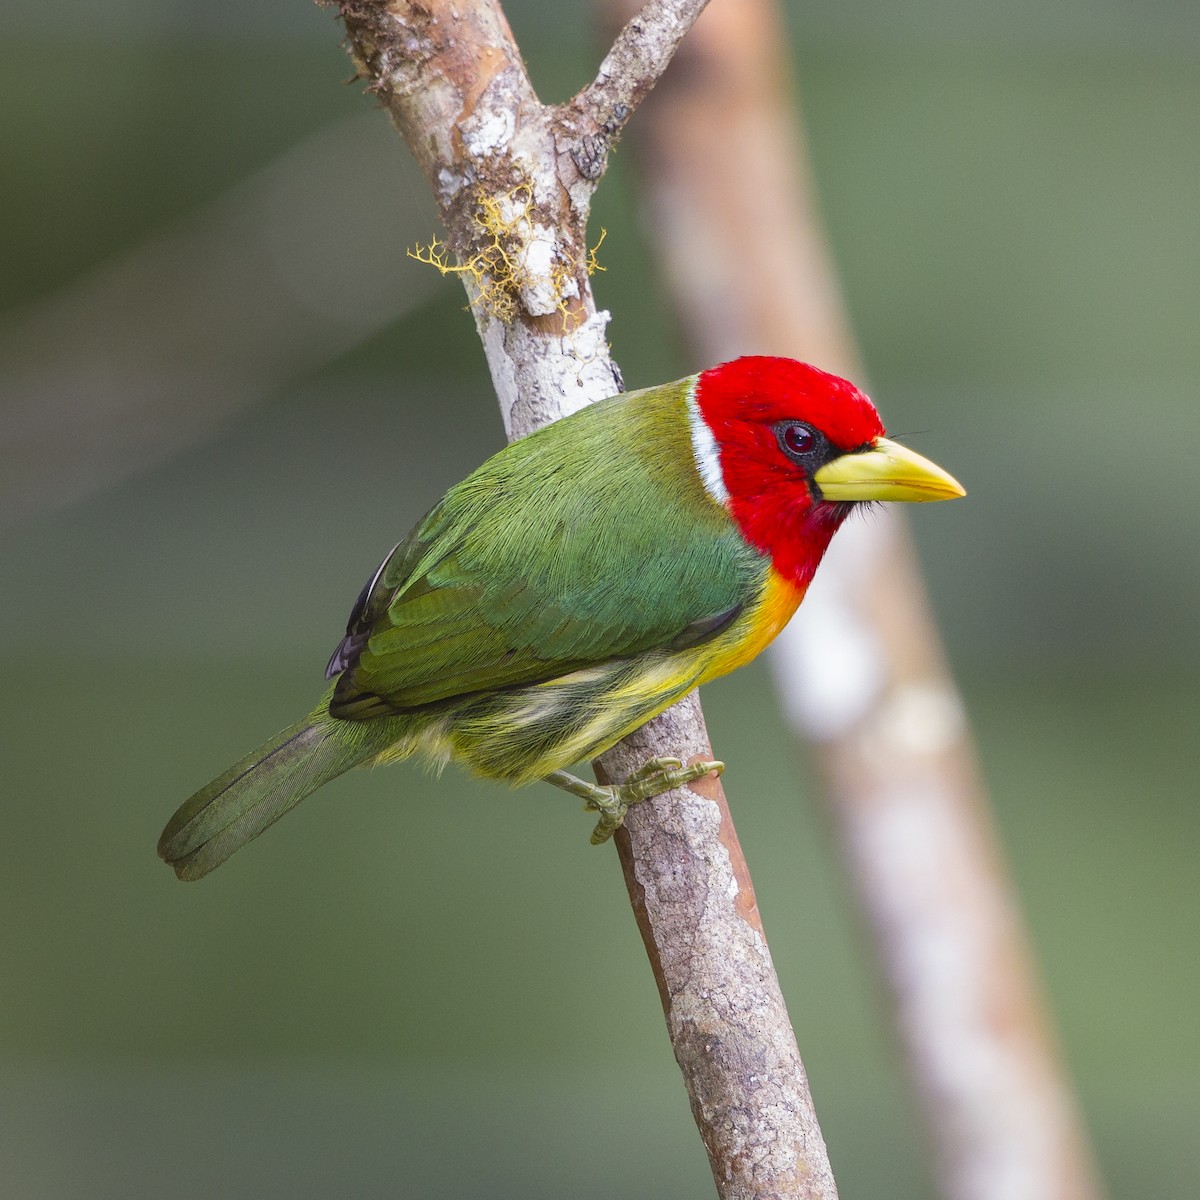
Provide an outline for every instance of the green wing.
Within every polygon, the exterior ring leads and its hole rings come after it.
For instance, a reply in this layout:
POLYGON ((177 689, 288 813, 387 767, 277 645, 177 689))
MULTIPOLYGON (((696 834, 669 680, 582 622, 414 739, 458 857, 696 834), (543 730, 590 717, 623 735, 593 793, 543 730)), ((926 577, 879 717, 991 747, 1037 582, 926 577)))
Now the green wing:
POLYGON ((330 672, 342 671, 330 710, 336 716, 365 716, 426 705, 468 695, 541 682, 590 665, 661 649, 680 649, 713 636, 733 620, 761 584, 765 561, 740 538, 727 514, 707 497, 691 464, 690 444, 678 445, 678 423, 653 419, 653 410, 637 419, 613 420, 615 400, 592 408, 507 447, 451 491, 389 556, 356 604, 346 638, 331 660, 330 672))

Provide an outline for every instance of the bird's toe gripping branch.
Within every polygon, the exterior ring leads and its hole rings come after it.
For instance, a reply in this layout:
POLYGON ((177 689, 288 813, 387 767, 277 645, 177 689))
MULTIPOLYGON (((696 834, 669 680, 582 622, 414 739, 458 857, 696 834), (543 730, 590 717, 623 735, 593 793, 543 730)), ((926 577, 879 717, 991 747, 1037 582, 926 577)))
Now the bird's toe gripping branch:
POLYGON ((668 791, 688 784, 711 773, 719 775, 725 770, 725 763, 715 760, 701 761, 686 766, 679 758, 659 757, 648 761, 624 783, 604 786, 587 782, 564 771, 555 771, 545 777, 546 781, 584 800, 586 809, 598 812, 601 817, 590 837, 591 844, 597 845, 609 840, 622 824, 630 806, 668 791))

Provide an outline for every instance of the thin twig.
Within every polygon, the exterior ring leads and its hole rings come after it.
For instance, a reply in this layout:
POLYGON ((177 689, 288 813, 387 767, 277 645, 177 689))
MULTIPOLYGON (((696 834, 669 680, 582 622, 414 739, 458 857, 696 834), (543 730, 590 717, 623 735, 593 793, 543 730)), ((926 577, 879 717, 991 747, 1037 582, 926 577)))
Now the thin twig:
POLYGON ((651 0, 630 18, 617 35, 593 82, 579 92, 571 102, 572 107, 590 117, 596 126, 610 138, 617 137, 637 106, 653 87, 667 67, 680 43, 707 4, 709 0, 651 0))

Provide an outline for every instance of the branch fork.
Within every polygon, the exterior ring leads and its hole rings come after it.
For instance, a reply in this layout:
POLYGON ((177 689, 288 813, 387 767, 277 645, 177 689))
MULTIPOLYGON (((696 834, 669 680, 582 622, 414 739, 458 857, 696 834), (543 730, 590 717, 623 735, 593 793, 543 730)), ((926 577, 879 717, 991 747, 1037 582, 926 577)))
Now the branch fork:
MULTIPOLYGON (((623 389, 605 337, 608 314, 596 310, 589 279, 586 224, 592 196, 625 124, 666 67, 707 0, 650 0, 622 29, 592 82, 562 106, 543 106, 534 91, 498 0, 335 0, 359 74, 380 99, 430 182, 468 294, 510 439, 623 389)), ((729 1198, 836 1197, 836 1191, 799 1055, 754 903, 749 877, 718 780, 705 778, 636 806, 615 840, 662 1000, 669 1030, 720 1196, 729 1198)), ((694 693, 616 746, 595 765, 601 781, 628 780, 650 759, 708 760, 712 756, 698 700, 694 693)))

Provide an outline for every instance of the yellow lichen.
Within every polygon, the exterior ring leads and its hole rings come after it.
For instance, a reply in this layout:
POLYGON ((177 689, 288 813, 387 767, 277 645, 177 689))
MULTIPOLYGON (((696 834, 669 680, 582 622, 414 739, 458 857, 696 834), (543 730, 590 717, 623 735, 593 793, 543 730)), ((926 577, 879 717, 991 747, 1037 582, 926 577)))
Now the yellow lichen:
MULTIPOLYGON (((478 305, 498 320, 508 323, 516 319, 520 294, 524 289, 548 285, 566 327, 568 300, 576 274, 576 264, 564 258, 558 245, 548 279, 537 277, 528 267, 522 249, 527 240, 533 212, 533 194, 529 184, 520 184, 506 193, 495 195, 481 192, 477 195, 474 219, 482 232, 478 248, 463 263, 452 262, 447 245, 435 237, 427 246, 419 245, 407 251, 408 257, 434 267, 443 275, 457 274, 471 277, 474 294, 471 305, 478 305)), ((582 269, 589 275, 604 268, 599 265, 595 254, 606 235, 603 229, 599 240, 588 252, 582 269)))
POLYGON ((598 272, 603 272, 607 269, 599 263, 597 256, 597 252, 605 239, 607 231, 604 227, 601 227, 599 238, 594 246, 589 248, 588 255, 585 265, 586 272, 590 276, 598 272))

